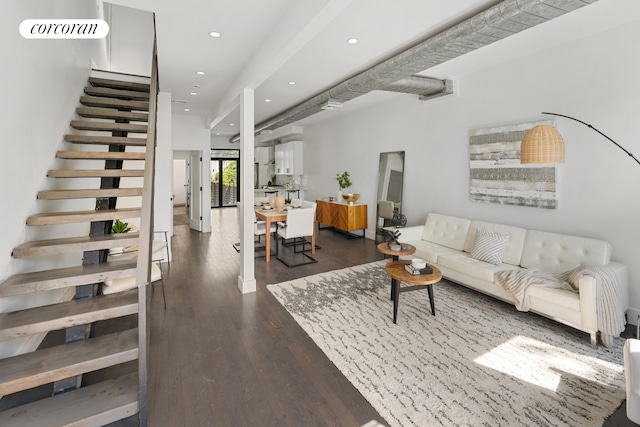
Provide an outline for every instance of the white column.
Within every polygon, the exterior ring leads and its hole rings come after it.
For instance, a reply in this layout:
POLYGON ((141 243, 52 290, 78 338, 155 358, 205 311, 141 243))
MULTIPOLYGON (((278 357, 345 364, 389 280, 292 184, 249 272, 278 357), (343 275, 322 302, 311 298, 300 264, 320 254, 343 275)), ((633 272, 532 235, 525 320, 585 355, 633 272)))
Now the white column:
POLYGON ((241 111, 240 124, 240 173, 241 179, 240 198, 242 205, 242 211, 240 215, 240 240, 241 244, 240 257, 240 274, 238 278, 238 286, 242 293, 256 292, 256 287, 254 257, 254 239, 253 226, 255 215, 253 210, 254 200, 253 176, 254 170, 253 166, 254 154, 254 90, 246 88, 241 92, 240 107, 241 111))

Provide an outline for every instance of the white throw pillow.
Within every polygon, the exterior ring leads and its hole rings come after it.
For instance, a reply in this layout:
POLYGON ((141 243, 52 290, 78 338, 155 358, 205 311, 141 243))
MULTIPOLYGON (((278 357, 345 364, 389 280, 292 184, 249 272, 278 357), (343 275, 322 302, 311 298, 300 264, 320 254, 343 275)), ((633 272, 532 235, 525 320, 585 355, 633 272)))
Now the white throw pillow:
POLYGON ((475 259, 496 265, 501 265, 505 249, 510 237, 511 236, 498 233, 488 232, 482 229, 477 229, 475 242, 471 252, 470 256, 475 259))

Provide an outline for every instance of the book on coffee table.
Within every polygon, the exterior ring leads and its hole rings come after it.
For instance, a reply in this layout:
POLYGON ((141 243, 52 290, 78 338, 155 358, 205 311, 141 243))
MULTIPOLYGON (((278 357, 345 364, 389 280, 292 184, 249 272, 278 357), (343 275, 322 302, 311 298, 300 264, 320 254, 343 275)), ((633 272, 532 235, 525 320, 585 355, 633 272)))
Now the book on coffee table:
POLYGON ((411 264, 406 264, 405 266, 405 270, 411 274, 414 275, 429 274, 433 273, 433 269, 432 268, 428 266, 424 268, 420 269, 418 269, 414 268, 411 264))

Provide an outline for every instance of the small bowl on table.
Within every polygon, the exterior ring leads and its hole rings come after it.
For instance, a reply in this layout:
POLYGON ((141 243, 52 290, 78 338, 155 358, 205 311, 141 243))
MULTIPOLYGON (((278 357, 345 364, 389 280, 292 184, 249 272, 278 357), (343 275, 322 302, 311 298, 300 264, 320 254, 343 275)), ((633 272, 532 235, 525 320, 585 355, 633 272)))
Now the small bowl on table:
POLYGON ((388 244, 389 249, 393 251, 400 251, 401 249, 401 245, 395 243, 392 243, 388 244))
POLYGON ((419 270, 426 268, 427 264, 426 261, 422 259, 415 258, 411 260, 411 266, 416 269, 419 270))

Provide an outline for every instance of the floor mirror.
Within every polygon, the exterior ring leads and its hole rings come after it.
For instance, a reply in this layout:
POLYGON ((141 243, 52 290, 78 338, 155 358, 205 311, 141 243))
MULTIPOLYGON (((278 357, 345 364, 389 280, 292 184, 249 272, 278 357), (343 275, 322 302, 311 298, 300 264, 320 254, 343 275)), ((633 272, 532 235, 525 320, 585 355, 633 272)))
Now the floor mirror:
POLYGON ((394 225, 397 226, 402 226, 406 225, 406 220, 402 214, 404 162, 405 154, 405 151, 385 152, 380 154, 377 185, 376 232, 376 243, 385 239, 381 231, 382 227, 394 225))

